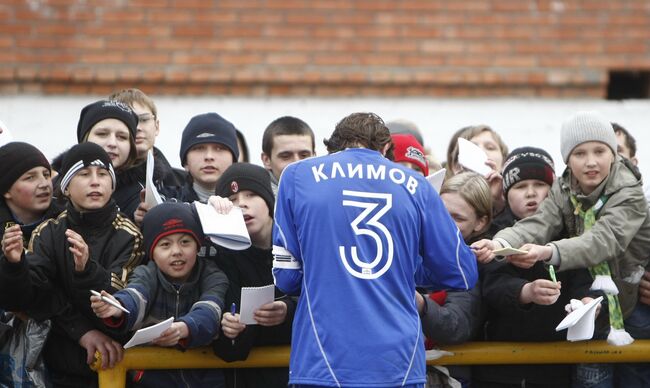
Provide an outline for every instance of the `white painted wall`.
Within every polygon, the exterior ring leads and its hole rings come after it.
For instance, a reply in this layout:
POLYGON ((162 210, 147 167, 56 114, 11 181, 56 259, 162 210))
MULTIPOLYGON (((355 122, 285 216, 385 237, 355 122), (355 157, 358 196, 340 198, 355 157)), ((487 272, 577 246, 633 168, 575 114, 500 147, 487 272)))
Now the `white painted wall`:
MULTIPOLYGON (((156 143, 173 165, 180 166, 178 154, 181 131, 193 115, 213 111, 222 115, 246 134, 253 162, 260 165, 261 139, 265 126, 276 118, 285 115, 297 116, 306 121, 316 132, 318 154, 326 153, 321 139, 329 136, 338 120, 353 112, 374 111, 387 121, 401 118, 411 120, 421 128, 427 146, 442 160, 445 156, 447 144, 452 133, 464 126, 481 123, 488 124, 498 131, 510 148, 531 145, 546 149, 554 158, 558 171, 564 168, 559 151, 559 128, 564 118, 577 110, 594 109, 601 111, 605 116, 627 128, 637 139, 640 167, 645 176, 650 175, 650 100, 637 100, 618 102, 595 100, 482 99, 378 98, 256 98, 152 96, 158 107, 162 131, 156 143)), ((74 144, 76 140, 76 127, 80 110, 87 104, 103 96, 27 96, 0 96, 0 118, 11 131, 14 139, 31 143, 39 148, 50 158, 74 144)))

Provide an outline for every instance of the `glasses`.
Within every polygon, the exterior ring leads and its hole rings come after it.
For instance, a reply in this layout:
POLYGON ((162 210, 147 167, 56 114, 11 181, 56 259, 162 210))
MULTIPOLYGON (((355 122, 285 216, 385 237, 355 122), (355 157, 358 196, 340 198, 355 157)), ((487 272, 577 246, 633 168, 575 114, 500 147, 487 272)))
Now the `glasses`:
POLYGON ((146 124, 152 120, 156 119, 154 118, 156 117, 152 114, 148 113, 143 113, 145 114, 138 115, 138 123, 141 124, 146 124))

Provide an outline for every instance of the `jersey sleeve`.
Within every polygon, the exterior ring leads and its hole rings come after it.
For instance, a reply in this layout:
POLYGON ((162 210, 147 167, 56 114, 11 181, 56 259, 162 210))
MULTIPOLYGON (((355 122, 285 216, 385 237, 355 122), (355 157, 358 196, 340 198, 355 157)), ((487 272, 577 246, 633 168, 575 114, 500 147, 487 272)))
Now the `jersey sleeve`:
POLYGON ((300 293, 303 275, 302 268, 302 259, 297 234, 294 210, 294 188, 296 165, 290 165, 283 172, 279 186, 274 215, 273 240, 273 273, 275 285, 281 290, 287 294, 292 295, 296 295, 300 293))

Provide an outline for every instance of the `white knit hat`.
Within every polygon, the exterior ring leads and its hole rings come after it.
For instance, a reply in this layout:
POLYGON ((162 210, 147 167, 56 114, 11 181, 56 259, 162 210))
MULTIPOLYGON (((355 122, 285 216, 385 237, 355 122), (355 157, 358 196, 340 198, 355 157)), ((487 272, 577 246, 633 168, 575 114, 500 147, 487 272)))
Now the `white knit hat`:
POLYGON ((595 111, 582 111, 574 114, 564 121, 561 130, 561 152, 564 162, 567 163, 571 151, 580 144, 591 141, 596 141, 604 143, 611 148, 612 152, 616 155, 617 145, 616 135, 610 122, 602 115, 595 111))

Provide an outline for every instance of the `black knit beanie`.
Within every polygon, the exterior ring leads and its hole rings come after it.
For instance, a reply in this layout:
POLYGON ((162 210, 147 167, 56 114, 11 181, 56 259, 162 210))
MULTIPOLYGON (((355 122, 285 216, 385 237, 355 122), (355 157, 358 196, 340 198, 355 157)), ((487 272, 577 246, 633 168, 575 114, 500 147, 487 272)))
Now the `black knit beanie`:
POLYGON ((109 171, 112 179, 112 187, 115 188, 116 180, 115 174, 109 157, 102 147, 92 142, 86 142, 75 145, 66 153, 61 166, 60 177, 61 175, 60 186, 61 192, 64 192, 75 174, 85 167, 94 166, 101 167, 109 171))
POLYGON ((0 148, 0 195, 7 193, 15 182, 26 172, 35 167, 41 166, 51 170, 51 167, 46 157, 35 147, 27 143, 21 142, 10 142, 0 148))
POLYGON ((220 143, 227 147, 233 155, 233 163, 237 162, 239 154, 236 131, 234 125, 216 113, 207 113, 195 116, 188 123, 183 131, 180 148, 180 159, 183 166, 186 164, 186 156, 191 147, 198 144, 209 143, 220 143))
POLYGON ((81 112, 77 128, 77 134, 78 142, 82 142, 87 134, 95 124, 102 120, 109 118, 113 118, 122 121, 127 127, 131 135, 132 139, 135 139, 137 130, 138 121, 138 117, 128 105, 117 101, 109 100, 100 100, 84 107, 81 112))
POLYGON ((171 202, 167 202, 158 205, 149 210, 146 214, 142 222, 142 230, 145 249, 150 259, 153 259, 153 252, 156 245, 161 238, 176 233, 186 233, 192 236, 196 241, 199 247, 204 244, 205 240, 201 224, 198 218, 191 209, 191 205, 185 203, 171 202))
POLYGON ((551 156, 543 149, 532 147, 522 147, 514 150, 507 156, 502 172, 503 178, 503 186, 504 194, 507 200, 507 194, 510 188, 517 183, 524 180, 533 179, 543 181, 552 186, 555 177, 554 170, 554 164, 551 156))
POLYGON ((216 195, 227 198, 232 195, 244 190, 249 190, 260 196, 266 203, 269 210, 269 215, 273 218, 273 214, 275 201, 271 185, 270 173, 265 169, 259 166, 244 162, 233 164, 222 174, 217 183, 216 191, 216 195))

